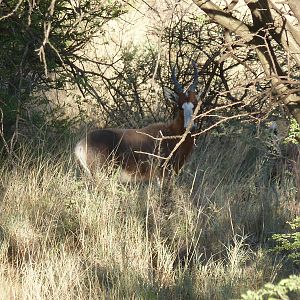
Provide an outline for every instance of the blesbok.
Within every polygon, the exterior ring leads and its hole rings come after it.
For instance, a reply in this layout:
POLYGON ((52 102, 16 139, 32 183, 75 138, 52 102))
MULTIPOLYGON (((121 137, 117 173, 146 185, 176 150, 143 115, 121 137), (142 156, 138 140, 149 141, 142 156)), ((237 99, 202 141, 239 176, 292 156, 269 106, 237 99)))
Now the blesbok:
POLYGON ((182 85, 177 80, 174 67, 171 78, 175 86, 175 92, 165 87, 164 91, 166 98, 172 101, 176 104, 177 115, 170 123, 155 123, 139 129, 131 129, 111 128, 97 129, 90 132, 76 144, 75 153, 77 159, 83 168, 89 173, 109 162, 113 162, 115 166, 121 168, 120 180, 124 182, 133 181, 147 181, 154 177, 161 179, 163 175, 162 165, 166 162, 163 158, 171 156, 167 163, 167 170, 173 169, 177 174, 191 153, 193 148, 194 142, 190 132, 186 132, 186 128, 193 128, 193 121, 192 117, 194 109, 198 103, 199 97, 196 93, 196 88, 198 84, 198 72, 196 64, 193 63, 194 71, 193 82, 185 92, 182 85), (185 134, 185 139, 178 144, 183 134, 185 134))

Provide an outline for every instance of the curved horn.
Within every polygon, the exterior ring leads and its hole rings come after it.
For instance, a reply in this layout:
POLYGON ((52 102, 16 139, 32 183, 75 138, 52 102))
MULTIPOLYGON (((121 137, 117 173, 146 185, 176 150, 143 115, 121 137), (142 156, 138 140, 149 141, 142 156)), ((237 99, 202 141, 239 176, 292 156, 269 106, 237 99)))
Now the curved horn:
POLYGON ((175 65, 172 70, 171 80, 172 80, 175 86, 175 90, 177 93, 181 93, 183 92, 183 88, 181 84, 178 81, 176 77, 175 65))
POLYGON ((195 92, 196 89, 198 84, 198 77, 199 77, 197 65, 195 61, 193 59, 192 61, 192 65, 194 69, 194 74, 193 83, 190 85, 189 90, 191 92, 195 92))

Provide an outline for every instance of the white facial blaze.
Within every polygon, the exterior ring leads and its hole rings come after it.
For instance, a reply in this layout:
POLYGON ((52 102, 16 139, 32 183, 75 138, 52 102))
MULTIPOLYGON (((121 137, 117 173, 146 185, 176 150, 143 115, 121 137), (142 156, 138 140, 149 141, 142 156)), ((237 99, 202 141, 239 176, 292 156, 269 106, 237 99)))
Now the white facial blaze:
POLYGON ((193 128, 194 124, 192 120, 192 117, 194 105, 190 102, 185 102, 182 106, 184 113, 184 128, 187 128, 190 124, 192 122, 191 126, 192 126, 193 128))

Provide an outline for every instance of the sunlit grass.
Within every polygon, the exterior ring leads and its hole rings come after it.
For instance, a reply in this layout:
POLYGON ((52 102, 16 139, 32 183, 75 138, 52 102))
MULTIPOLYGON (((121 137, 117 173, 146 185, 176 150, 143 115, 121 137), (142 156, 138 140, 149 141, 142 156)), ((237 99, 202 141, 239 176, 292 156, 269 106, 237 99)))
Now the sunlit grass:
MULTIPOLYGON (((47 153, 46 148, 38 154, 26 145, 14 157, 5 159, 1 166, 0 236, 1 240, 0 257, 0 299, 188 299, 225 299, 238 298, 243 291, 260 287, 267 282, 277 280, 285 271, 284 261, 274 257, 266 251, 270 234, 282 230, 284 223, 299 212, 299 204, 295 203, 295 188, 291 179, 287 176, 276 179, 272 178, 272 165, 266 157, 266 151, 259 142, 255 144, 234 139, 227 139, 210 138, 200 143, 190 162, 179 176, 172 181, 171 188, 162 191, 156 184, 125 185, 118 182, 117 175, 110 175, 102 169, 93 180, 82 173, 79 177, 71 153, 53 156, 47 153)), ((72 149, 71 145, 67 145, 65 149, 72 149)))

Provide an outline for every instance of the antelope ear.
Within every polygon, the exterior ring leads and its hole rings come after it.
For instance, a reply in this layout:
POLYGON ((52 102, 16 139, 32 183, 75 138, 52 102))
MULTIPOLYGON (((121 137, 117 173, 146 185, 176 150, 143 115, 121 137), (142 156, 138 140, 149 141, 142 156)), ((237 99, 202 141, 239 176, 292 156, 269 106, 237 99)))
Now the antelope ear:
POLYGON ((176 93, 167 87, 163 87, 163 90, 165 98, 171 102, 176 104, 177 106, 178 102, 178 98, 179 98, 177 94, 178 93, 176 93))

